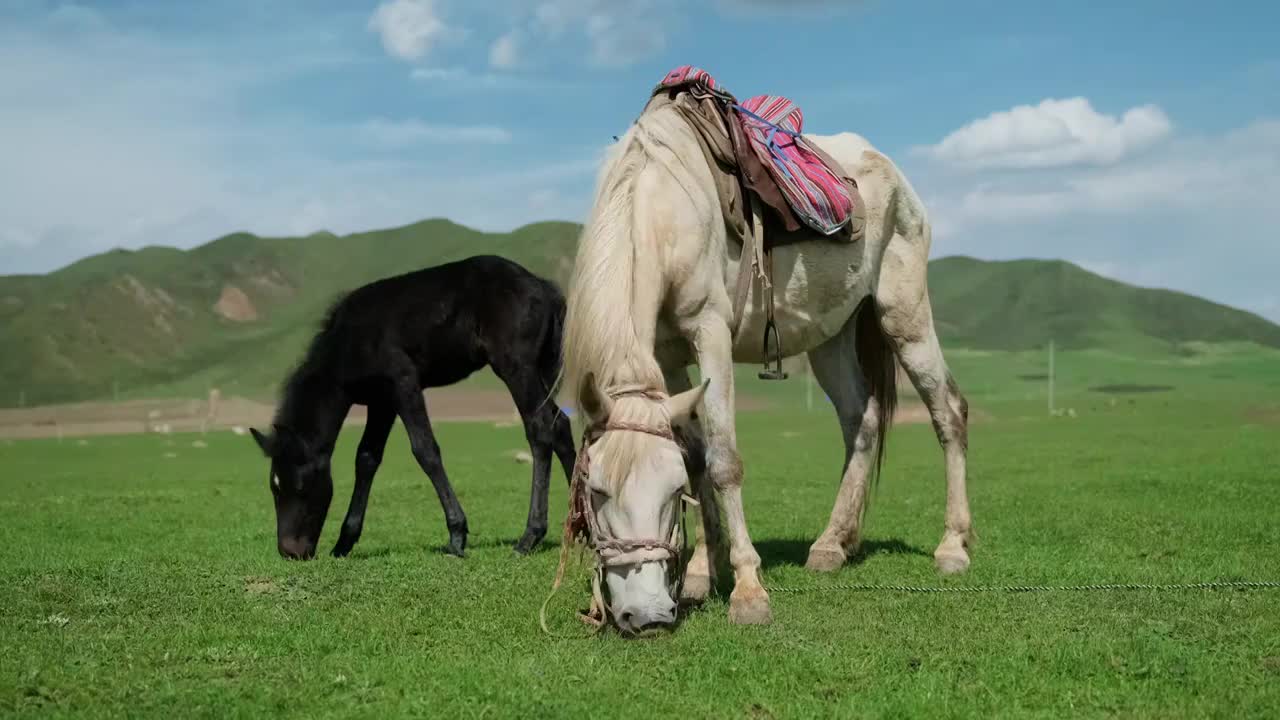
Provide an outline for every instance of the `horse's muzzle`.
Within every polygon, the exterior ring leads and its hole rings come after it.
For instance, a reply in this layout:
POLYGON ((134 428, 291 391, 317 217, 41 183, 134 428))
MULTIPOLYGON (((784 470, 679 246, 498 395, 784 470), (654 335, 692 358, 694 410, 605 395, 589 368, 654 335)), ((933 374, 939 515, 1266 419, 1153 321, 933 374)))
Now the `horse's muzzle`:
POLYGON ((315 556, 316 548, 316 543, 294 536, 280 538, 278 541, 278 550, 281 556, 286 559, 295 560, 310 560, 315 556))
POLYGON ((666 598, 662 601, 621 607, 614 614, 615 621, 621 631, 627 634, 640 635, 649 631, 670 628, 676 621, 676 603, 666 598))

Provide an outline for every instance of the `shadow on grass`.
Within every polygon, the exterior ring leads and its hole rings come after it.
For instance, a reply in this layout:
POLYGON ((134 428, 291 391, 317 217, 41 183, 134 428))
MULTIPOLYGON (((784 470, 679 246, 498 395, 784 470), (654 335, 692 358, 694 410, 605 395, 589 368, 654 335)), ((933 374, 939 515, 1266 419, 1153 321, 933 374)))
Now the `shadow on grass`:
MULTIPOLYGON (((756 543, 756 548, 761 558, 762 567, 793 565, 803 566, 806 562, 812 541, 797 539, 769 539, 756 543)), ((848 558, 847 564, 857 564, 872 556, 881 554, 894 555, 912 555, 932 558, 931 554, 920 548, 896 538, 889 539, 869 539, 862 542, 858 551, 848 558)))
MULTIPOLYGON (((344 559, 351 560, 369 560, 388 557, 395 555, 411 554, 424 551, 434 555, 448 556, 443 545, 415 545, 404 543, 389 546, 381 545, 364 551, 358 543, 344 559)), ((518 538, 490 538, 467 543, 466 554, 477 550, 506 549, 511 550, 513 555, 518 538)), ((560 552, 560 538, 546 538, 528 553, 527 557, 537 556, 546 552, 560 552)))

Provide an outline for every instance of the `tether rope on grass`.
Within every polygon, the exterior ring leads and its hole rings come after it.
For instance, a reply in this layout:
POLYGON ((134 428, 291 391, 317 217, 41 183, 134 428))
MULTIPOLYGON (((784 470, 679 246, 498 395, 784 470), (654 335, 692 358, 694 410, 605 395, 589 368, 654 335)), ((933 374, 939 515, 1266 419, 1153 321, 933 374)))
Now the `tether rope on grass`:
POLYGON ((1049 592, 1120 591, 1165 591, 1219 589, 1280 589, 1280 581, 1209 581, 1203 582, 1160 584, 1140 583, 1113 583, 1070 585, 1010 585, 988 586, 919 586, 876 584, 827 584, 805 587, 766 587, 766 592, 784 594, 800 594, 820 592, 892 592, 925 594, 932 593, 1016 593, 1049 592))

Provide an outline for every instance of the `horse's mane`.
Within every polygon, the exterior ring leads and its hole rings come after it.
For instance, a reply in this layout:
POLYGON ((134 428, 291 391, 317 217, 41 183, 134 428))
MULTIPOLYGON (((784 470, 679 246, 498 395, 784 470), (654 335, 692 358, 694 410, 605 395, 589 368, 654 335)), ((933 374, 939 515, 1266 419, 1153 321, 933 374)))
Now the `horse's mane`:
POLYGON ((317 402, 317 386, 325 383, 330 377, 329 360, 333 352, 334 331, 349 295, 345 293, 336 298, 326 311, 317 331, 310 341, 302 358, 289 373, 280 391, 279 402, 272 423, 275 428, 286 428, 294 431, 305 430, 306 420, 313 412, 317 402))
MULTIPOLYGON (((590 377, 604 391, 626 385, 665 390, 665 382, 652 348, 662 281, 654 259, 655 239, 649 236, 648 226, 635 217, 635 181, 650 159, 644 146, 642 118, 623 136, 604 163, 598 180, 592 214, 583 229, 568 290, 563 348, 564 372, 572 397, 579 407, 590 377)), ((604 474, 619 489, 639 458, 647 454, 657 439, 644 433, 608 433, 600 442, 597 456, 605 463, 604 474)), ((642 398, 623 397, 614 402, 613 420, 660 426, 669 423, 662 405, 642 398)))

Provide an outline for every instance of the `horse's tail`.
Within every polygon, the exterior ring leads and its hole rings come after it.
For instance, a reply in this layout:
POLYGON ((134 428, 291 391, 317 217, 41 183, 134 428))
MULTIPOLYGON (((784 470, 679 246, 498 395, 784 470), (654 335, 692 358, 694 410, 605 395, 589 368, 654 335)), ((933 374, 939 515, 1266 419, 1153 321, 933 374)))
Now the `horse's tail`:
POLYGON ((894 349, 880 323, 878 315, 878 307, 874 297, 869 297, 858 306, 856 321, 855 344, 858 362, 877 405, 877 428, 875 460, 871 473, 873 482, 878 481, 886 449, 887 438, 895 413, 897 402, 897 359, 894 349))

